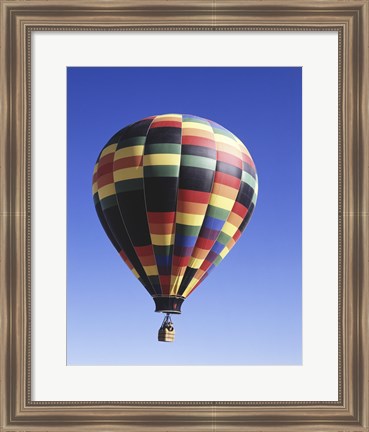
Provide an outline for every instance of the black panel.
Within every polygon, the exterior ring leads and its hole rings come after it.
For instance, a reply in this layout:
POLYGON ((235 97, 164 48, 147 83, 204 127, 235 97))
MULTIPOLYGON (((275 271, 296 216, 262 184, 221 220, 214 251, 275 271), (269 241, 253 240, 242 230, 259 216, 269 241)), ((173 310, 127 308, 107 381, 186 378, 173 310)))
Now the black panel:
POLYGON ((235 177, 240 179, 242 175, 242 169, 235 166, 221 161, 217 161, 216 171, 222 172, 223 173, 228 174, 235 177))
POLYGON ((241 182, 241 183, 238 195, 236 201, 248 208, 252 200, 254 193, 254 189, 249 185, 243 182, 241 182))
POLYGON ((151 239, 147 221, 147 217, 143 190, 136 190, 117 194, 117 198, 121 214, 132 242, 134 246, 146 246, 151 244, 151 239))
POLYGON ((123 250, 133 266, 135 268, 142 280, 142 282, 151 295, 155 294, 138 258, 133 248, 132 244, 122 220, 118 207, 119 206, 115 206, 107 209, 103 212, 110 230, 114 236, 119 245, 121 250, 123 250))
POLYGON ((187 267, 178 292, 179 295, 183 295, 184 292, 191 280, 192 280, 198 269, 194 269, 189 267, 187 267))
POLYGON ((185 144, 187 145, 182 145, 182 154, 187 155, 193 155, 205 157, 216 160, 216 152, 215 148, 206 147, 202 146, 190 145, 185 144))
POLYGON ((158 143, 176 143, 181 144, 181 139, 182 129, 175 127, 156 127, 149 130, 148 138, 146 144, 148 145, 158 143))
POLYGON ((181 166, 180 176, 179 183, 179 188, 183 189, 206 192, 211 192, 213 184, 214 176, 215 172, 216 171, 202 168, 181 166))
POLYGON ((178 177, 151 177, 145 179, 145 193, 147 212, 175 212, 176 210, 177 189, 178 185, 178 177))
POLYGON ((251 203, 247 214, 245 218, 241 224, 239 228, 240 231, 243 232, 247 225, 251 217, 254 210, 254 205, 255 204, 251 203))
POLYGON ((148 129, 153 120, 154 119, 148 119, 146 120, 142 120, 132 124, 125 128, 124 133, 121 137, 120 140, 121 141, 118 146, 118 148, 120 148, 124 147, 124 140, 130 138, 132 138, 140 136, 146 136, 147 132, 148 129))

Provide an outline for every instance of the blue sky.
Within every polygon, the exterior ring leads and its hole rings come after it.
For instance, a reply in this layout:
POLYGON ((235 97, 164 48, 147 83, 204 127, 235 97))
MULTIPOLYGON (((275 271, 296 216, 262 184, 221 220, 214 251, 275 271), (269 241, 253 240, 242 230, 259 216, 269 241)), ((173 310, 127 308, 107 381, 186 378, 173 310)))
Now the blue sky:
POLYGON ((302 69, 297 67, 241 68, 95 68, 69 67, 67 71, 67 164, 68 199, 67 204, 67 365, 289 365, 302 363, 302 202, 301 163, 302 141, 302 69), (254 159, 259 177, 259 197, 253 216, 240 240, 225 259, 183 304, 181 316, 174 316, 176 340, 173 344, 157 342, 157 332, 164 315, 155 313, 153 300, 125 265, 105 235, 95 211, 91 193, 92 170, 100 150, 114 133, 128 124, 148 116, 165 113, 187 113, 210 119, 230 130, 244 142, 254 159))

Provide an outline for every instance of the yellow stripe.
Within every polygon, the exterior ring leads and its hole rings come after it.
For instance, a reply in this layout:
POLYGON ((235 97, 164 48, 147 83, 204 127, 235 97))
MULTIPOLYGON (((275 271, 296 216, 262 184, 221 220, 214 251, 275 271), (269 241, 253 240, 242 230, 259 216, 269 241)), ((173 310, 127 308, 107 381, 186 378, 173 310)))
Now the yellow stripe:
POLYGON ((219 196, 220 195, 212 194, 211 197, 209 204, 210 205, 230 211, 233 207, 235 200, 219 196))
POLYGON ((190 282, 188 286, 185 290, 183 294, 182 293, 183 297, 187 297, 191 292, 197 283, 202 280, 204 275, 206 272, 200 269, 198 269, 193 278, 190 282))
POLYGON ((236 233, 237 229, 234 225, 229 222, 226 222, 222 228, 221 231, 226 234, 230 236, 231 238, 236 233))
POLYGON ((155 165, 153 166, 162 165, 172 165, 177 166, 181 163, 180 162, 181 155, 175 154, 150 154, 144 156, 144 166, 150 166, 155 165))
MULTIPOLYGON (((183 132, 182 136, 184 137, 188 136, 192 136, 196 137, 203 138, 207 139, 211 141, 214 141, 214 135, 212 131, 208 131, 199 129, 185 129, 187 130, 183 130, 183 132)), ((215 141, 214 144, 215 146, 215 141)))
POLYGON ((194 258, 192 256, 188 266, 195 269, 199 269, 204 260, 203 258, 194 258))
POLYGON ((224 258, 227 254, 228 254, 229 250, 227 246, 219 253, 219 255, 223 260, 224 258))
POLYGON ((240 150, 241 152, 251 158, 251 156, 247 149, 243 144, 241 141, 237 144, 239 144, 240 150))
POLYGON ((199 280, 200 279, 198 279, 194 277, 191 281, 188 286, 184 291, 182 295, 183 297, 187 297, 187 295, 191 292, 193 288, 199 280))
MULTIPOLYGON (((171 285, 170 295, 175 295, 177 294, 184 276, 184 272, 183 270, 183 274, 174 276, 172 274, 171 280, 171 282, 170 287, 171 285)), ((182 268, 185 270, 186 268, 187 267, 182 268)))
POLYGON ((117 160, 123 158, 135 156, 142 156, 144 151, 144 145, 138 145, 134 146, 118 149, 115 154, 114 159, 115 160, 117 160))
POLYGON ((113 183, 106 185, 99 189, 98 190, 98 195, 100 200, 101 200, 109 196, 114 195, 116 194, 115 185, 116 184, 113 183))
MULTIPOLYGON (((223 144, 221 143, 227 144, 237 149, 239 149, 239 146, 237 142, 229 137, 224 135, 215 133, 215 139, 218 144, 223 144)), ((221 150, 219 147, 218 150, 221 150)))
POLYGON ((153 123, 161 121, 168 121, 172 120, 176 121, 178 120, 182 120, 182 115, 174 114, 167 114, 165 115, 160 115, 156 116, 153 122, 153 123))
POLYGON ((148 276, 158 275, 158 270, 156 265, 152 266, 143 266, 143 268, 147 276, 148 276))
POLYGON ((111 153, 115 152, 117 145, 117 143, 113 144, 112 144, 105 148, 102 152, 100 156, 100 159, 105 156, 111 153))
POLYGON ((118 170, 114 171, 113 176, 114 174, 114 180, 115 182, 122 181, 130 179, 143 178, 143 168, 144 167, 141 166, 137 167, 125 168, 118 170))
POLYGON ((228 153, 242 160, 242 155, 239 146, 232 146, 227 143, 222 143, 222 147, 217 150, 227 153, 228 153))
POLYGON ((98 163, 96 163, 94 167, 93 173, 94 175, 97 171, 98 169, 98 163))
POLYGON ((251 156, 248 150, 242 141, 236 136, 234 136, 236 140, 239 145, 241 152, 246 154, 247 155, 251 158, 251 156))
POLYGON ((92 188, 93 196, 98 190, 97 182, 94 182, 92 188))
POLYGON ((186 121, 182 123, 182 129, 199 129, 211 132, 213 132, 213 130, 210 125, 194 122, 188 122, 186 121))
POLYGON ((139 278, 140 277, 136 270, 134 268, 131 270, 133 274, 134 274, 136 278, 139 278))
POLYGON ((222 260, 225 258, 236 243, 233 239, 231 239, 218 255, 219 256, 223 259, 222 260))
POLYGON ((183 225, 200 226, 202 225, 204 219, 204 215, 191 214, 178 212, 176 214, 176 223, 183 224, 183 225))
POLYGON ((151 240, 153 245, 162 246, 168 246, 173 244, 174 242, 174 236, 173 234, 161 235, 151 234, 151 240))

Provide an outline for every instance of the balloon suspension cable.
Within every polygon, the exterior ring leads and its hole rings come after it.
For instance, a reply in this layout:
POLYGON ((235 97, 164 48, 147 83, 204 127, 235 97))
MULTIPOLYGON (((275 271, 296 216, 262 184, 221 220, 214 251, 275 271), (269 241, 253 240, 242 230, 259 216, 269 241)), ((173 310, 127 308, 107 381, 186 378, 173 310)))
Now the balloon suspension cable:
POLYGON ((172 327, 173 328, 174 328, 173 323, 171 319, 170 313, 167 313, 162 323, 161 328, 168 328, 170 331, 172 327))
POLYGON ((168 342, 173 342, 174 340, 175 332, 173 323, 171 319, 170 313, 167 313, 162 323, 158 333, 158 339, 159 341, 168 342))

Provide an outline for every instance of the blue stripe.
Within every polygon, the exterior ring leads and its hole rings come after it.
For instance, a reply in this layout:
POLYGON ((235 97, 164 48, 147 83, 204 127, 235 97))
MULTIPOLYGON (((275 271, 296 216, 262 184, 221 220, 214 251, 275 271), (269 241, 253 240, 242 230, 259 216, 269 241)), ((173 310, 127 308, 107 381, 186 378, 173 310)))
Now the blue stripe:
POLYGON ((198 238, 193 236, 189 236, 178 234, 176 234, 175 239, 175 244, 176 246, 189 247, 193 247, 195 244, 197 239, 198 238))
POLYGON ((156 262, 158 267, 170 267, 171 265, 172 260, 172 256, 158 255, 156 255, 155 258, 156 258, 156 262))
POLYGON ((204 220, 203 226, 210 229, 220 231, 224 224, 224 221, 219 219, 214 218, 209 216, 206 216, 204 220))
POLYGON ((213 252, 214 252, 219 255, 222 250, 224 249, 224 245, 217 241, 213 246, 211 250, 213 252))

